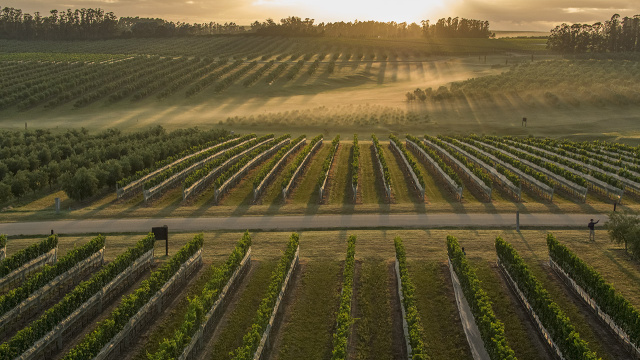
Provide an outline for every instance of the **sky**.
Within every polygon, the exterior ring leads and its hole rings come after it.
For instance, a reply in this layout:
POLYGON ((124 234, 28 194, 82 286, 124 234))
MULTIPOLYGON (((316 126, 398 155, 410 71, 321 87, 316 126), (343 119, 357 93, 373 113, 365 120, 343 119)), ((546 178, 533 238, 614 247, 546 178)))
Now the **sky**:
POLYGON ((247 25, 256 20, 263 21, 268 18, 276 20, 290 16, 315 19, 316 23, 341 21, 366 20, 408 22, 417 22, 427 19, 433 22, 442 17, 456 16, 490 21, 492 30, 527 30, 548 31, 556 25, 563 23, 592 23, 609 19, 613 14, 617 13, 624 17, 640 14, 640 1, 635 0, 371 0, 172 0, 15 0, 0 2, 0 7, 15 7, 29 13, 38 11, 45 16, 52 9, 101 8, 107 11, 112 11, 118 16, 158 17, 173 21, 200 22, 234 22, 241 25, 247 25))

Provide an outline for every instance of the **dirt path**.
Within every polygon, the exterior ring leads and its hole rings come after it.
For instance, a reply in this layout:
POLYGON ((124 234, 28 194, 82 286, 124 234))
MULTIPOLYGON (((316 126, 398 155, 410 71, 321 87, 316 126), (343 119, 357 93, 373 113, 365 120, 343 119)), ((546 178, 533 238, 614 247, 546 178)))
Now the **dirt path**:
POLYGON ((108 306, 104 307, 102 312, 92 319, 89 319, 89 324, 81 328, 80 332, 75 334, 70 337, 65 338, 63 342, 64 346, 52 359, 61 359, 74 347, 82 341, 86 335, 94 331, 100 321, 105 320, 120 303, 122 298, 130 294, 137 289, 144 280, 147 279, 151 272, 155 271, 159 265, 158 263, 154 263, 149 270, 142 272, 132 285, 124 289, 119 296, 114 297, 114 299, 108 306))

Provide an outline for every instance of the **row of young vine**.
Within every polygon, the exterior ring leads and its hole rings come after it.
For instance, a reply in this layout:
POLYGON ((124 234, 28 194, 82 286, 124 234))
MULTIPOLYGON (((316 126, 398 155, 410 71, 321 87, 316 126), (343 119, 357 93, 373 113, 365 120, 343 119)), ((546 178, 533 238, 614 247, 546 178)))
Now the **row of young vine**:
POLYGON ((273 169, 276 165, 284 156, 290 150, 304 139, 306 138, 306 135, 301 135, 279 150, 276 154, 268 163, 261 167, 259 171, 253 179, 253 187, 256 188, 260 185, 265 178, 273 169))
POLYGON ((154 248, 155 237, 151 234, 138 241, 136 245, 128 249, 106 265, 88 280, 83 282, 68 293, 56 304, 48 308, 44 314, 26 326, 10 339, 0 346, 0 358, 7 359, 15 358, 30 348, 41 338, 51 331, 62 321, 68 317, 105 286, 131 265, 144 254, 154 248))
POLYGON ((391 179, 390 172, 388 168, 382 147, 379 142, 375 134, 372 134, 372 139, 375 151, 377 155, 379 161, 382 167, 383 176, 386 186, 391 187, 391 179))
POLYGON ((72 349, 62 358, 65 360, 81 360, 94 358, 101 350, 107 344, 122 330, 129 321, 163 286, 179 269, 182 265, 202 247, 203 243, 203 235, 197 235, 183 247, 162 266, 141 283, 139 287, 131 294, 126 296, 105 320, 99 323, 98 327, 92 332, 88 334, 72 349))
POLYGON ((424 144, 420 139, 416 137, 411 135, 407 135, 407 139, 412 142, 416 145, 428 155, 455 183, 459 187, 463 186, 463 184, 457 173, 448 165, 444 162, 440 156, 432 149, 424 144))
POLYGON ((493 182, 489 176, 480 168, 472 163, 467 158, 444 142, 438 138, 425 135, 426 139, 437 145, 452 156, 459 161, 486 185, 487 187, 492 188, 493 186, 493 182))
POLYGON ((321 173, 316 184, 321 188, 325 180, 328 175, 332 161, 338 148, 338 145, 340 141, 340 135, 337 135, 332 141, 330 150, 324 160, 321 173))
MULTIPOLYGON (((41 242, 34 244, 18 251, 11 256, 0 261, 0 278, 5 276, 18 269, 30 261, 37 258, 42 255, 57 247, 58 243, 58 237, 54 235, 51 235, 41 242)), ((0 235, 1 240, 4 244, 0 247, 4 247, 6 244, 6 235, 0 235)))
POLYGON ((418 163, 414 156, 409 152, 399 138, 392 134, 389 137, 391 141, 395 143, 395 144, 400 150, 405 159, 406 159, 417 178, 419 183, 422 187, 424 189, 426 185, 424 179, 422 172, 418 166, 418 163))
POLYGON ((305 146, 296 157, 289 166, 288 170, 285 174, 281 182, 281 186, 283 189, 287 187, 295 173, 298 168, 317 143, 323 138, 322 133, 313 138, 310 143, 305 146))
POLYGON ((340 304, 337 316, 335 333, 333 335, 333 346, 331 360, 346 360, 348 353, 347 349, 351 326, 354 320, 351 314, 351 305, 353 292, 355 265, 355 255, 356 235, 350 235, 347 242, 347 251, 343 273, 343 280, 340 304))

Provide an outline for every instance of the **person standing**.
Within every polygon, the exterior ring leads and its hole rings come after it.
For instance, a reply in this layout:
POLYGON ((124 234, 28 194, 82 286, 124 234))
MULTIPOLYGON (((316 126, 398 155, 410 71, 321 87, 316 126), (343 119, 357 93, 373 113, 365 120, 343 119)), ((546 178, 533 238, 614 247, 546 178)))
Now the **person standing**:
POLYGON ((599 220, 595 222, 594 221, 593 219, 590 219, 590 221, 588 225, 590 232, 590 236, 589 234, 590 241, 595 241, 595 223, 596 225, 599 221, 599 220))

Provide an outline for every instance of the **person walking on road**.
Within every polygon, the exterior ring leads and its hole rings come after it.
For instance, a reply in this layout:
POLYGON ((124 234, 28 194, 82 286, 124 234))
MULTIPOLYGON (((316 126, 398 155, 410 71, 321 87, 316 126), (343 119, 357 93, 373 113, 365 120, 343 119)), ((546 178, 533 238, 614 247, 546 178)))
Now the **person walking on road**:
POLYGON ((590 241, 595 241, 595 223, 596 225, 599 221, 599 220, 595 222, 594 221, 593 219, 590 219, 590 221, 588 225, 590 232, 590 236, 589 234, 590 241))

